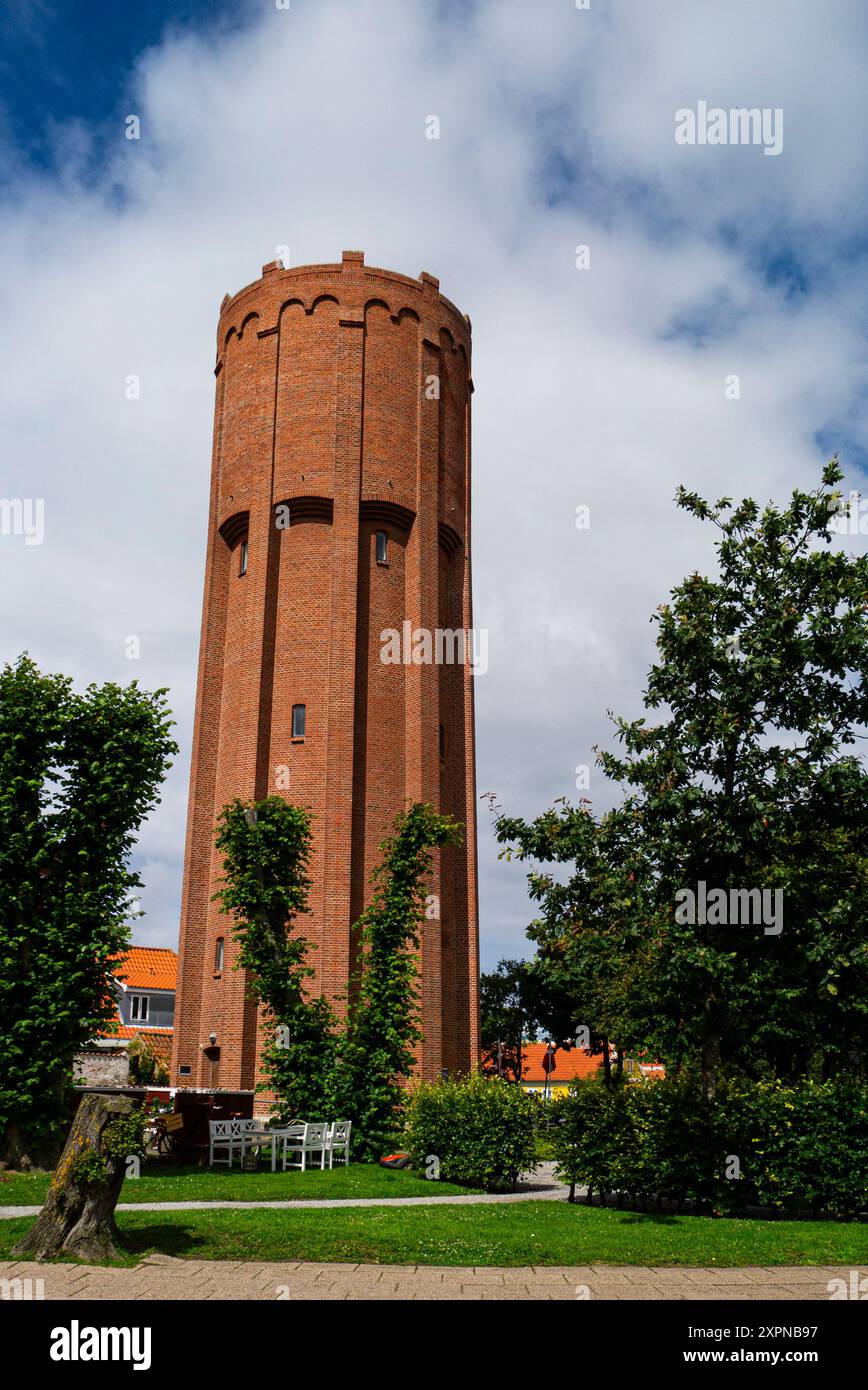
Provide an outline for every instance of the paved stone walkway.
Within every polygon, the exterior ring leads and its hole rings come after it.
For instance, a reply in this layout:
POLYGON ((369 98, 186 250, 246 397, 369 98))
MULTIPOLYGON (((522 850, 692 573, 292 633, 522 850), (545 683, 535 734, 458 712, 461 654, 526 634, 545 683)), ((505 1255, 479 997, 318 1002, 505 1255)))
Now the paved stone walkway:
MULTIPOLYGON (((842 1278, 849 1288, 852 1270, 842 1267, 752 1267, 728 1269, 615 1266, 492 1268, 181 1260, 158 1254, 129 1269, 0 1261, 0 1280, 43 1280, 42 1295, 46 1300, 122 1299, 127 1300, 467 1300, 735 1300, 829 1301, 829 1281, 842 1278)), ((30 1286, 31 1296, 39 1297, 39 1285, 30 1286)), ((868 1267, 856 1272, 865 1279, 868 1267)))

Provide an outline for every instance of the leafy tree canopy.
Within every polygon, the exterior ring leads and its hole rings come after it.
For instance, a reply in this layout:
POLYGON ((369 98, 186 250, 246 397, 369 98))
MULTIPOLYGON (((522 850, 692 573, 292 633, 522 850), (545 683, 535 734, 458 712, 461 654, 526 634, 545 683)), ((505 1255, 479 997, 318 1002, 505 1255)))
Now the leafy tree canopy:
POLYGON ((163 689, 148 694, 134 682, 124 688, 109 682, 76 694, 68 677, 42 674, 27 654, 0 670, 0 1133, 4 1158, 14 1163, 29 1149, 51 1143, 62 1114, 75 1051, 114 1019, 115 1005, 106 981, 110 963, 127 948, 130 894, 142 884, 128 865, 138 826, 158 801, 157 791, 178 748, 169 734, 172 724, 163 689))
POLYGON ((578 1011, 591 1013, 593 1025, 632 1050, 648 1049, 671 1067, 697 1065, 710 1095, 721 1066, 791 1077, 814 1067, 827 1074, 860 1067, 868 1051, 868 951, 864 928, 868 874, 868 781, 859 750, 868 722, 868 558, 832 545, 842 472, 833 460, 812 493, 795 490, 786 508, 721 498, 715 505, 679 488, 677 505, 717 529, 718 576, 690 575, 655 612, 658 657, 649 674, 642 718, 614 720, 620 750, 598 752, 598 764, 623 795, 614 811, 597 816, 588 802, 558 805, 531 823, 499 815, 497 837, 511 851, 542 865, 571 864, 565 883, 544 866, 530 873, 530 890, 543 909, 531 931, 546 969, 573 992, 578 1011), (700 884, 725 895, 725 920, 682 920, 685 889, 700 897, 700 884), (733 902, 744 915, 750 900, 751 922, 734 921, 733 902))

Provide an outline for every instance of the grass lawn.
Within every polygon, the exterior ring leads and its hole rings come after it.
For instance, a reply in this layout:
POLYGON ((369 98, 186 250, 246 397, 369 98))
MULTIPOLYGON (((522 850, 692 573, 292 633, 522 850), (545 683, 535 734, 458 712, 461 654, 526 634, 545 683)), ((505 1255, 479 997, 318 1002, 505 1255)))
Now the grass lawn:
MULTIPOLYGON (((351 1164, 330 1170, 272 1172, 266 1166, 254 1173, 222 1167, 208 1168, 144 1164, 139 1180, 125 1180, 120 1199, 121 1203, 197 1200, 243 1201, 370 1197, 381 1198, 431 1196, 433 1187, 442 1196, 475 1190, 445 1183, 434 1184, 405 1170, 386 1169, 373 1164, 351 1164)), ((50 1175, 44 1174, 0 1175, 0 1206, 41 1205, 47 1193, 50 1175)))
MULTIPOLYGON (((347 1262, 493 1266, 615 1264, 719 1266, 752 1265, 840 1264, 853 1267, 868 1261, 868 1225, 852 1223, 736 1220, 634 1213, 547 1201, 520 1204, 335 1210, 119 1212, 118 1225, 130 1256, 123 1263, 132 1264, 147 1253, 158 1252, 191 1259, 347 1262)), ((0 1258, 5 1258, 31 1222, 18 1218, 0 1221, 0 1258)))

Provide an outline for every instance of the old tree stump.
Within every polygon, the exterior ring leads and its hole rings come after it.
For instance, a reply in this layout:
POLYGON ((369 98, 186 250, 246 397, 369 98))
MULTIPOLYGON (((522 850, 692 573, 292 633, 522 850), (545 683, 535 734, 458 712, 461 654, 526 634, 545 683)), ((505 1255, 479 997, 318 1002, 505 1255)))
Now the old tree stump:
POLYGON ((125 1175, 125 1154, 119 1149, 109 1126, 132 1115, 135 1107, 130 1097, 92 1094, 83 1098, 74 1119, 60 1160, 52 1177, 48 1195, 34 1226, 13 1250, 13 1256, 46 1259, 65 1254, 88 1260, 107 1260, 120 1257, 116 1242, 120 1237, 115 1223, 115 1209, 125 1175))

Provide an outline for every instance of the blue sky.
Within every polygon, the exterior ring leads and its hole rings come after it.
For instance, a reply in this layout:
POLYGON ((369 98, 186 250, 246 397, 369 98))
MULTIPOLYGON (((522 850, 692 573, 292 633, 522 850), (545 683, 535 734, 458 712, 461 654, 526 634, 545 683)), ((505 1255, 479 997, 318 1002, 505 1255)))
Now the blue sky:
MULTIPOLYGON (((868 14, 861 0, 830 0, 821 7, 733 0, 725 6, 593 0, 585 12, 569 0, 479 0, 474 5, 413 0, 296 0, 283 12, 269 0, 50 4, 43 0, 0 10, 0 246, 5 334, 0 349, 0 496, 45 498, 46 538, 39 548, 0 536, 0 660, 28 648, 41 665, 86 680, 130 680, 170 687, 182 753, 140 841, 138 863, 146 883, 137 940, 176 944, 210 460, 215 326, 221 297, 251 281, 285 243, 295 263, 339 259, 342 248, 364 248, 368 261, 413 274, 429 270, 474 323, 474 621, 489 631, 490 666, 477 687, 479 790, 528 815, 575 791, 575 768, 611 737, 606 710, 635 715, 652 653, 649 614, 688 569, 711 564, 710 538, 671 506, 679 482, 710 494, 777 496, 814 479, 825 456, 840 451, 850 488, 864 482, 868 415, 868 125, 864 118, 868 14), (675 112, 699 104, 783 111, 783 151, 768 158, 758 146, 678 146, 675 112), (135 671, 124 655, 130 633, 142 639, 135 671), (428 114, 440 116, 440 141, 424 139, 428 114), (591 529, 576 531, 578 504, 591 506, 591 529), (124 138, 128 114, 140 116, 141 139, 124 138), (131 372, 143 383, 135 404, 123 392, 131 372), (589 268, 576 269, 578 245, 590 247, 589 268)), ((479 840, 483 962, 520 954, 529 909, 520 866, 499 863, 483 807, 479 840)), ((589 795, 602 807, 611 793, 594 772, 589 795)))
POLYGON ((105 131, 123 104, 122 98, 137 60, 146 49, 158 44, 170 32, 204 25, 230 32, 249 21, 247 0, 137 0, 130 4, 107 0, 5 0, 0 11, 0 67, 6 140, 13 145, 19 157, 36 168, 51 168, 54 162, 49 128, 71 122, 81 122, 96 132, 105 131))

